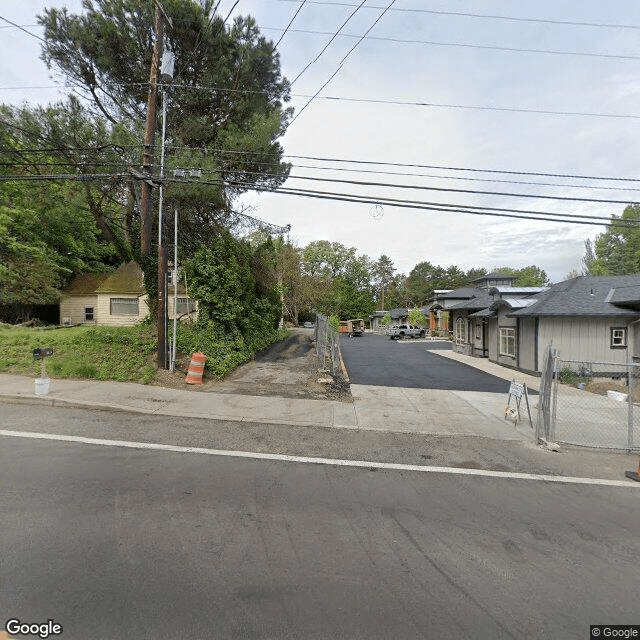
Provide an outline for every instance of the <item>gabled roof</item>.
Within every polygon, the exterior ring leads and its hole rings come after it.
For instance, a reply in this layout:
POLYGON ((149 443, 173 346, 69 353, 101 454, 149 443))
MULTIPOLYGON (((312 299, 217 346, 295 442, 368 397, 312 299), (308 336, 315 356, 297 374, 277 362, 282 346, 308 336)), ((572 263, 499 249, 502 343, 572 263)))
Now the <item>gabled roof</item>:
POLYGON ((442 299, 468 299, 478 294, 486 292, 486 290, 474 287, 463 287, 456 289, 452 290, 446 293, 440 294, 435 297, 442 299))
POLYGON ((633 285, 629 286, 617 287, 612 289, 608 297, 608 301, 612 304, 619 306, 628 307, 636 309, 640 308, 640 285, 633 285))
POLYGON ((92 295, 96 293, 96 289, 111 275, 107 273, 87 273, 76 276, 69 286, 68 286, 62 290, 62 295, 92 295))
POLYGON ((525 308, 536 303, 536 298, 510 297, 498 299, 491 303, 489 307, 470 315, 474 317, 490 317, 498 315, 498 311, 502 307, 506 308, 507 310, 514 311, 525 308))
POLYGON ((494 300, 487 290, 477 290, 476 294, 470 298, 459 303, 449 307, 449 311, 464 310, 479 310, 490 306, 494 300))
POLYGON ((537 295, 535 303, 528 307, 515 311, 514 316, 562 316, 605 317, 610 316, 637 317, 639 312, 623 307, 624 304, 632 304, 632 300, 640 290, 640 274, 624 276, 582 276, 552 285, 547 291, 537 295), (627 293, 621 290, 628 287, 627 293))
POLYGON ((379 317, 383 317, 388 313, 392 319, 398 319, 399 317, 403 317, 408 315, 408 308, 394 308, 396 309, 384 310, 379 310, 375 312, 369 316, 370 318, 379 317))
POLYGON ((495 287, 490 287, 488 291, 490 294, 496 293, 501 294, 524 296, 531 295, 539 293, 548 289, 548 287, 520 287, 500 286, 495 287))
POLYGON ((133 260, 127 264, 122 266, 114 273, 104 280, 96 290, 96 293, 110 293, 135 294, 139 295, 144 294, 143 279, 143 274, 138 265, 133 260))
POLYGON ((491 273, 487 274, 476 279, 472 282, 481 282, 485 280, 492 279, 510 279, 512 282, 516 277, 509 274, 494 272, 491 273))

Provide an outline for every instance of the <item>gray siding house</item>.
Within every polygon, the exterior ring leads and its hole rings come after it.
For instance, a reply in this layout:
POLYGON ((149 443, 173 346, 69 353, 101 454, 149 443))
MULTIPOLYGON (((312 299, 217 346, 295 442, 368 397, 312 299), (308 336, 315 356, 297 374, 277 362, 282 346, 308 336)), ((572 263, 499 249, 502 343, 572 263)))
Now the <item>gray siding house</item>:
POLYGON ((488 357, 494 361, 503 363, 493 336, 501 335, 504 342, 513 339, 512 327, 517 323, 508 317, 507 313, 525 307, 534 301, 533 297, 547 289, 543 287, 527 287, 495 286, 487 289, 474 289, 471 297, 449 308, 453 331, 454 351, 477 357, 488 357), (496 319, 500 315, 500 325, 504 330, 497 327, 496 319))
POLYGON ((534 291, 524 289, 495 287, 452 308, 454 327, 454 349, 468 355, 488 357, 490 361, 528 373, 540 373, 546 348, 551 342, 564 359, 588 362, 626 363, 630 359, 640 360, 640 274, 627 276, 582 276, 553 285, 547 289, 534 291), (475 309, 485 303, 484 308, 475 309))
POLYGON ((640 274, 625 276, 582 276, 553 285, 549 290, 536 296, 536 301, 525 308, 513 310, 508 314, 516 323, 516 353, 511 357, 512 365, 519 369, 536 373, 540 372, 544 350, 551 342, 559 351, 563 359, 591 362, 605 362, 623 364, 630 359, 639 359, 640 352, 640 274))

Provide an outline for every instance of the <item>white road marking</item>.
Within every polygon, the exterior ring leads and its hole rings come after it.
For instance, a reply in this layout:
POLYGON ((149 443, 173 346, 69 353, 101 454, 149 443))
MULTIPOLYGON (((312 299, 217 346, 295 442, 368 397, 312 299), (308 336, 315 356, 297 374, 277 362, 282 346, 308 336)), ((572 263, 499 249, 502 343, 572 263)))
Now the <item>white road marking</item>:
POLYGON ((572 484, 580 484, 639 488, 640 484, 631 481, 573 477, 496 471, 450 467, 427 466, 357 460, 335 459, 229 450, 223 450, 151 443, 90 438, 79 436, 5 430, 0 429, 0 436, 49 440, 126 448, 166 451, 181 453, 192 453, 216 456, 324 465, 406 471, 428 473, 444 473, 448 474, 542 481, 572 484))

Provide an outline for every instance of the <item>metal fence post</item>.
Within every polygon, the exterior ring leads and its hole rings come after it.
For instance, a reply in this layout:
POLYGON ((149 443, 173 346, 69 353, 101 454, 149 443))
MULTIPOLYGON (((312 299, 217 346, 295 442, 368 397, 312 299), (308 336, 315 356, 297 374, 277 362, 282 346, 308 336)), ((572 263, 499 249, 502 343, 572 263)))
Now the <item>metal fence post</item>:
POLYGON ((558 367, 559 356, 554 349, 553 356, 552 391, 552 401, 547 440, 551 442, 555 440, 555 431, 557 412, 557 400, 558 386, 559 382, 558 377, 559 372, 557 371, 558 367))
POLYGON ((633 364, 628 364, 628 387, 627 389, 628 393, 627 397, 628 401, 628 448, 629 452, 632 452, 634 439, 633 438, 634 423, 633 410, 633 398, 635 383, 635 373, 633 364))

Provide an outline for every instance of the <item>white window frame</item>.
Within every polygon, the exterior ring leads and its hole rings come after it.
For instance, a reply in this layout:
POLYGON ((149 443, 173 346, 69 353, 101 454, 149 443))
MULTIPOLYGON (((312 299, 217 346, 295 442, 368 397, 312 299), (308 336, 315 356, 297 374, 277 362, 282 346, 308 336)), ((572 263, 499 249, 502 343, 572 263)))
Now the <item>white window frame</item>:
POLYGON ((114 298, 110 298, 110 315, 117 316, 139 316, 139 302, 138 298, 114 298))
POLYGON ((455 322, 455 345, 461 345, 465 343, 465 322, 464 318, 458 317, 455 322))
POLYGON ((610 332, 610 348, 614 349, 619 348, 627 348, 627 327, 611 327, 610 332))
POLYGON ((93 306, 89 307, 84 307, 84 322, 93 322, 95 319, 95 308, 96 307, 93 306), (92 317, 87 317, 90 315, 92 317))
POLYGON ((501 355, 516 358, 516 327, 499 327, 498 346, 499 355, 501 355))

